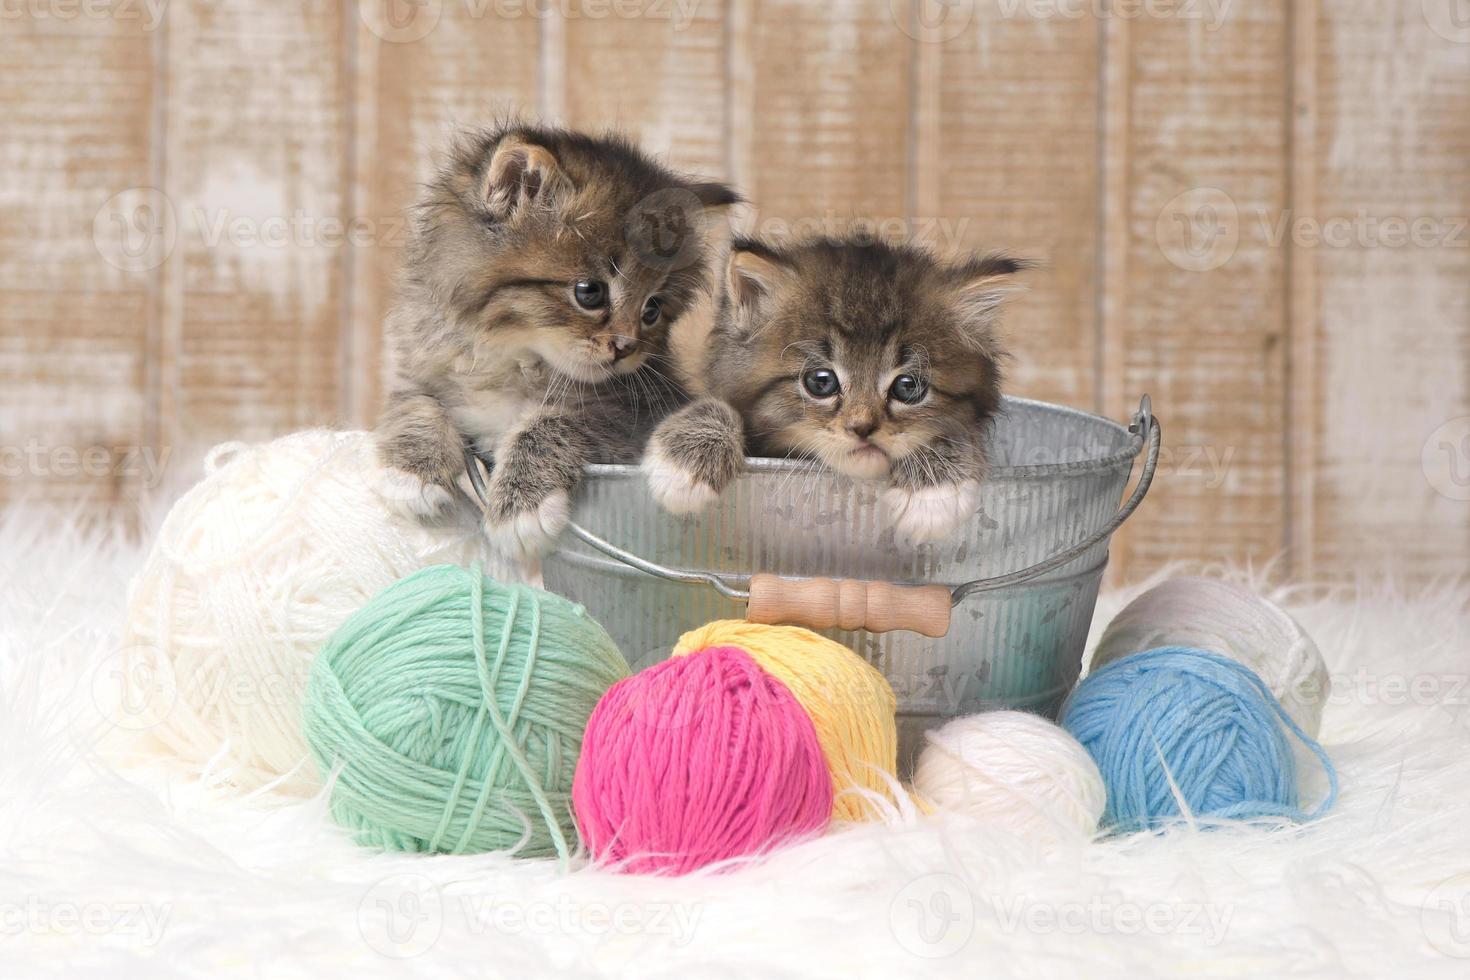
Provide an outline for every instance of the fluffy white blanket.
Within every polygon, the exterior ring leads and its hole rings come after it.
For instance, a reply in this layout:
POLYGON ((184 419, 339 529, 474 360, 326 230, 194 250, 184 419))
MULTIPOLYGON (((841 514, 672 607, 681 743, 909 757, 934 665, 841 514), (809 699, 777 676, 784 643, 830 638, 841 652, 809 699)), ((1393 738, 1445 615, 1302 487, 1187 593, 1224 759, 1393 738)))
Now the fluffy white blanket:
MULTIPOLYGON (((1322 733, 1344 786, 1336 811, 1310 826, 1131 835, 1043 854, 960 817, 913 817, 837 833, 733 873, 671 880, 639 878, 501 857, 384 856, 355 847, 326 818, 324 804, 225 797, 171 774, 160 760, 109 761, 92 690, 116 647, 125 586, 142 550, 107 529, 45 526, 35 515, 11 511, 0 526, 0 977, 527 977, 605 975, 638 977, 921 976, 1470 976, 1470 594, 1448 587, 1403 594, 1384 587, 1275 594, 1319 641, 1335 679, 1322 733)), ((1114 593, 1099 606, 1098 628, 1129 595, 1114 593)))

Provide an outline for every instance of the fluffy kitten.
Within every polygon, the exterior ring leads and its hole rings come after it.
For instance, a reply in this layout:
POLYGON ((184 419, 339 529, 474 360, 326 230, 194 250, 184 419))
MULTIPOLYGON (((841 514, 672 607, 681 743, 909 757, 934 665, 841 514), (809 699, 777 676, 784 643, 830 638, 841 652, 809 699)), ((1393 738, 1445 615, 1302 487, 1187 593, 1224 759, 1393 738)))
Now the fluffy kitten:
POLYGON ((519 558, 543 553, 568 521, 569 501, 585 463, 636 461, 653 425, 685 400, 665 372, 668 329, 707 286, 707 219, 739 198, 724 184, 697 181, 669 172, 619 136, 593 137, 563 130, 516 125, 459 139, 419 203, 387 335, 393 360, 387 404, 378 427, 386 497, 407 511, 429 519, 451 510, 464 470, 464 448, 492 459, 486 531, 503 552, 519 558))
POLYGON ((861 479, 887 478, 884 504, 900 538, 916 543, 944 538, 967 520, 977 507, 990 425, 999 407, 1002 353, 993 329, 997 311, 1025 262, 996 254, 950 265, 915 247, 848 238, 778 246, 744 238, 734 242, 728 259, 722 300, 707 346, 702 381, 708 396, 694 401, 658 426, 643 462, 656 500, 676 514, 701 509, 739 472, 745 448, 757 455, 814 457, 836 471, 861 479))

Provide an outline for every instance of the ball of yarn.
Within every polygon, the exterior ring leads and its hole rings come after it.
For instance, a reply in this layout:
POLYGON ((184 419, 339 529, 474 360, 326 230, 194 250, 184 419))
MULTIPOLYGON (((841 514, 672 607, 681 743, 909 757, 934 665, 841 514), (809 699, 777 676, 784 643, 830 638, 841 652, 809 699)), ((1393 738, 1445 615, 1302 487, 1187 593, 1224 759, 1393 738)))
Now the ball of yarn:
POLYGON ((761 625, 738 620, 715 621, 681 636, 673 652, 678 657, 709 647, 734 646, 747 651, 759 666, 787 687, 812 720, 831 774, 834 819, 854 821, 876 817, 881 811, 874 798, 891 801, 897 781, 896 697, 884 676, 850 648, 800 627, 761 625))
POLYGON ((1092 656, 1093 669, 1139 652, 1172 645, 1212 651, 1238 661, 1260 677, 1300 728, 1315 739, 1320 730, 1321 713, 1331 688, 1327 668, 1319 648, 1290 615, 1260 595, 1235 584, 1196 577, 1178 577, 1166 581, 1138 596, 1111 621, 1092 656))
POLYGON ((1157 827, 1185 814, 1228 819, 1276 816, 1299 820, 1315 817, 1331 806, 1337 791, 1336 773, 1323 750, 1288 716, 1260 678, 1238 662, 1214 653, 1179 647, 1141 652, 1110 664, 1082 679, 1063 707, 1061 723, 1084 746, 1097 765, 1108 794, 1103 824, 1110 829, 1126 831, 1157 827), (1300 810, 1297 770, 1287 732, 1300 739, 1324 767, 1331 787, 1326 800, 1310 815, 1300 810))
POLYGON ((573 790, 574 807, 582 835, 593 855, 634 872, 683 874, 718 861, 760 854, 781 844, 821 832, 832 812, 832 784, 813 723, 789 690, 762 669, 745 650, 717 646, 665 661, 614 685, 597 706, 588 725, 573 790))
POLYGON ((1088 838, 1095 834, 1106 805, 1106 793, 1101 774, 1083 746, 1066 731, 1043 717, 1021 711, 993 711, 956 719, 926 734, 926 746, 918 757, 912 786, 921 797, 937 807, 964 812, 1038 842, 1088 838))
POLYGON ((576 848, 569 796, 585 727, 597 701, 629 668, 611 638, 580 606, 536 588, 496 583, 475 569, 439 565, 422 570, 389 587, 348 619, 325 646, 312 669, 304 711, 306 736, 321 774, 336 773, 329 806, 336 821, 355 830, 358 842, 399 850, 461 853, 515 848, 521 856, 570 855, 576 848))
POLYGON ((481 536, 472 525, 431 529, 392 515, 373 488, 379 468, 373 439, 368 433, 316 430, 294 434, 263 445, 219 446, 208 458, 205 478, 175 502, 129 592, 123 673, 133 687, 121 723, 195 769, 209 766, 210 774, 246 791, 274 781, 277 789, 302 795, 318 790, 301 732, 301 701, 312 660, 331 633, 372 596, 401 577, 431 564, 468 562, 481 553, 481 536))

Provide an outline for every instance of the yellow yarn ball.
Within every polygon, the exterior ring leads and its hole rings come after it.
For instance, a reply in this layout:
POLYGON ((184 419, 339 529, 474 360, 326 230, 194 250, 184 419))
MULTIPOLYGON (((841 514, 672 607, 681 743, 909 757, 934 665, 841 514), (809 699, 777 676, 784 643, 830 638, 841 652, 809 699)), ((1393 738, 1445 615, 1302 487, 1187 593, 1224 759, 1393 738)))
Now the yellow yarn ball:
POLYGON ((805 628, 756 624, 738 620, 715 621, 681 636, 673 652, 677 657, 712 647, 733 646, 747 651, 760 667, 785 685, 811 718, 832 776, 834 794, 833 819, 857 821, 876 816, 878 809, 865 791, 891 801, 896 780, 897 743, 896 696, 881 673, 851 649, 805 628))

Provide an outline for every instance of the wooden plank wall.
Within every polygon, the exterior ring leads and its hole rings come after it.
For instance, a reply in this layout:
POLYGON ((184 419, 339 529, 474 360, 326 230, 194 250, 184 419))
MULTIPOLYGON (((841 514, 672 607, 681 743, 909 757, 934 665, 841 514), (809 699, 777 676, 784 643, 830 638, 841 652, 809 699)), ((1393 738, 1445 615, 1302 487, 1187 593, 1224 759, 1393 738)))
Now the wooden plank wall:
POLYGON ((139 448, 170 460, 175 484, 210 441, 264 437, 311 424, 371 424, 380 394, 379 327, 409 205, 447 131, 514 110, 587 128, 621 126, 679 167, 732 179, 756 204, 745 219, 753 229, 819 228, 854 217, 906 229, 942 252, 1007 247, 1044 261, 1009 320, 1014 392, 1126 417, 1146 390, 1167 425, 1168 450, 1154 494, 1114 548, 1115 575, 1140 576, 1176 558, 1270 565, 1277 574, 1338 580, 1387 571, 1415 578, 1465 575, 1470 547, 1470 93, 1470 31, 1451 0, 1391 5, 1354 0, 1184 0, 1144 4, 1036 0, 315 0, 263 9, 237 0, 172 0, 166 6, 131 3, 64 19, 35 4, 0 33, 6 178, 0 201, 0 498, 53 500, 87 512, 130 511, 165 491, 139 448))

